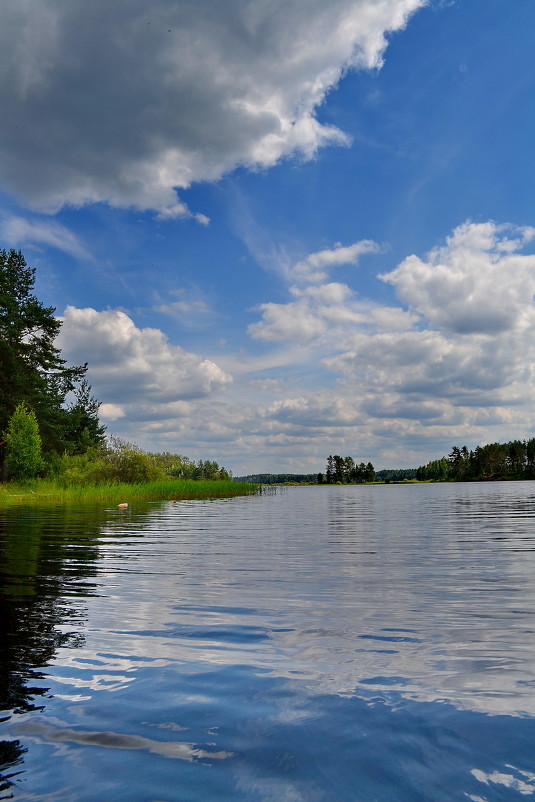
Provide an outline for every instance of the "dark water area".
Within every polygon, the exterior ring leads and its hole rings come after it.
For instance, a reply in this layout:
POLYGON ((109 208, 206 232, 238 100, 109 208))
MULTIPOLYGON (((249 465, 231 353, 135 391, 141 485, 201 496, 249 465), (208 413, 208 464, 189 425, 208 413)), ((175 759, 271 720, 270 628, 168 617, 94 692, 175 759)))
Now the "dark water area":
POLYGON ((0 798, 38 802, 153 802, 237 800, 280 802, 433 802, 523 800, 535 795, 535 482, 287 488, 274 494, 225 500, 132 504, 127 510, 103 506, 0 509, 0 798))

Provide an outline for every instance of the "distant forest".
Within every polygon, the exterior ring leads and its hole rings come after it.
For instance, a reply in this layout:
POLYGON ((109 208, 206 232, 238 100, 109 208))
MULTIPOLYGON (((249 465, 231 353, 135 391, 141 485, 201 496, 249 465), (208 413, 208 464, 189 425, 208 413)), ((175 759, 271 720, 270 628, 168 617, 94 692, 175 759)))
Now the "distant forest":
POLYGON ((236 477, 235 481, 245 481, 264 484, 284 484, 288 483, 315 484, 361 483, 374 481, 376 477, 375 470, 371 462, 357 464, 353 458, 329 455, 325 473, 301 474, 282 473, 278 474, 268 473, 236 477))
MULTIPOLYGON (((325 484, 325 475, 322 473, 306 474, 295 474, 283 473, 279 474, 271 473, 263 473, 244 476, 234 477, 234 481, 267 484, 284 484, 288 483, 297 484, 325 484)), ((417 470, 416 468, 405 468, 401 469, 383 469, 375 473, 375 481, 387 483, 415 479, 417 470)))
POLYGON ((267 473, 236 477, 234 481, 244 481, 265 484, 283 484, 287 483, 314 484, 381 482, 400 482, 413 480, 426 481, 465 481, 535 479, 535 437, 528 440, 516 440, 504 443, 493 443, 470 450, 466 446, 460 447, 454 446, 448 455, 432 461, 417 468, 384 469, 375 472, 372 463, 356 463, 351 457, 329 456, 325 473, 303 474, 279 473, 267 473))
POLYGON ((249 475, 234 477, 234 481, 241 482, 248 482, 267 485, 276 484, 294 483, 311 484, 316 484, 318 480, 318 474, 298 474, 282 473, 278 474, 272 473, 262 473, 249 475))
POLYGON ((505 443, 493 443, 470 450, 465 445, 461 448, 454 446, 450 454, 446 457, 431 461, 425 465, 419 467, 416 472, 416 479, 423 481, 429 480, 440 481, 493 480, 508 479, 530 479, 535 478, 535 437, 524 441, 516 440, 505 443))

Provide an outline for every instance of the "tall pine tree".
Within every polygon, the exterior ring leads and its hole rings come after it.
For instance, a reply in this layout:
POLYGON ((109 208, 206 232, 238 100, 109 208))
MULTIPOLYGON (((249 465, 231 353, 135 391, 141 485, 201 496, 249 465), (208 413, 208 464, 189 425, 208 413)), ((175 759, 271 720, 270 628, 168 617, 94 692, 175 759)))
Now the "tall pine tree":
MULTIPOLYGON (((35 412, 44 451, 63 451, 76 434, 76 426, 72 426, 69 416, 72 412, 64 407, 66 396, 80 384, 87 370, 87 365, 68 367, 55 343, 62 323, 54 316, 55 308, 43 306, 34 293, 35 269, 28 266, 21 252, 12 250, 0 250, 0 362, 2 378, 0 385, 0 441, 7 430, 8 422, 19 404, 24 403, 35 412)), ((90 418, 96 416, 94 399, 88 397, 90 418)), ((102 439, 103 433, 92 428, 98 439, 102 439)), ((86 383, 81 393, 89 396, 86 383)), ((79 406, 75 414, 79 416, 79 406)))

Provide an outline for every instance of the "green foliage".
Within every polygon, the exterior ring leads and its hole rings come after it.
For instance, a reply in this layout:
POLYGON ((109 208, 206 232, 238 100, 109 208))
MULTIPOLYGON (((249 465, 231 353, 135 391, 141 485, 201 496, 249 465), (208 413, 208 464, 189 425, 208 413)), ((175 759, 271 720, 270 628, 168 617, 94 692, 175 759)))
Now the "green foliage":
POLYGON ((134 484, 120 483, 83 484, 41 480, 28 481, 24 486, 11 483, 0 486, 0 508, 14 505, 27 504, 97 502, 111 504, 140 501, 223 498, 255 494, 260 490, 259 485, 235 482, 231 479, 223 481, 193 480, 174 479, 167 477, 162 480, 134 484))
POLYGON ((348 456, 344 458, 338 455, 330 455, 327 460, 325 482, 329 484, 334 483, 363 483, 375 481, 375 470, 373 465, 370 461, 366 464, 363 462, 357 464, 352 457, 348 456))
POLYGON ((0 433, 5 432, 8 422, 16 407, 23 402, 34 411, 38 424, 45 455, 64 452, 79 453, 87 448, 103 442, 103 430, 98 421, 98 402, 91 397, 89 384, 83 379, 88 365, 68 367, 55 343, 62 324, 55 316, 54 307, 46 307, 34 296, 35 270, 27 266, 22 252, 13 250, 0 250, 0 363, 2 367, 2 381, 0 385, 0 433), (72 391, 77 401, 66 407, 66 399, 72 391))
POLYGON ((55 429, 55 418, 66 394, 85 373, 86 366, 67 368, 66 363, 54 343, 62 323, 54 317, 54 308, 44 306, 32 292, 35 281, 35 270, 27 265, 21 252, 0 250, 0 361, 3 373, 0 394, 0 431, 5 430, 9 418, 18 404, 23 400, 33 409, 39 422, 47 431, 55 429))
POLYGON ((94 447, 81 454, 63 455, 56 476, 58 482, 65 486, 76 485, 89 485, 127 483, 137 484, 162 479, 165 475, 164 471, 153 456, 144 452, 136 445, 112 436, 105 448, 94 447))
POLYGON ((66 449, 69 453, 80 454, 92 449, 104 447, 106 441, 105 436, 106 427, 99 422, 98 414, 100 403, 91 394, 91 387, 85 378, 80 381, 79 386, 74 388, 73 392, 75 399, 66 409, 64 430, 65 430, 66 449))
POLYGON ((161 454, 149 454, 165 471, 167 475, 179 478, 198 480, 204 479, 209 480, 226 480, 231 478, 230 473, 224 468, 219 466, 217 462, 208 460, 195 462, 182 455, 171 454, 168 452, 161 454))
POLYGON ((393 482, 401 482, 414 480, 416 477, 416 468, 411 468, 407 469, 383 469, 376 472, 376 481, 388 483, 393 482))
POLYGON ((469 450, 465 445, 461 448, 454 446, 450 454, 446 457, 432 461, 417 469, 416 475, 419 480, 427 480, 442 481, 451 480, 455 481, 493 479, 523 479, 535 478, 535 438, 525 441, 516 440, 504 443, 492 443, 469 450))
POLYGON ((41 440, 37 421, 34 412, 21 403, 16 408, 9 421, 6 434, 6 439, 8 447, 9 476, 14 479, 29 479, 38 475, 43 466, 41 451, 41 440))
MULTIPOLYGON (((236 482, 249 482, 267 485, 282 484, 313 484, 318 483, 318 476, 321 474, 305 474, 283 473, 273 474, 275 473, 261 473, 259 474, 246 475, 234 478, 236 482)), ((322 479, 319 483, 324 479, 322 474, 322 479)))

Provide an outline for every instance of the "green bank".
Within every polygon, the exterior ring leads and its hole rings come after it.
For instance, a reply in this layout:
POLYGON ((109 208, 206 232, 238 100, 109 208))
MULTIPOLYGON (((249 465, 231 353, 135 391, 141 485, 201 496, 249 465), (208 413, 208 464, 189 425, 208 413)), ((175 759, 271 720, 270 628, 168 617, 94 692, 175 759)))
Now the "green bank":
POLYGON ((0 507, 23 504, 72 503, 87 501, 102 502, 113 504, 131 503, 135 501, 150 501, 163 500, 176 501, 190 499, 222 498, 255 494, 260 491, 260 486, 256 484, 229 480, 184 480, 172 478, 138 483, 114 483, 90 485, 72 485, 66 486, 56 481, 36 480, 21 483, 9 482, 0 486, 0 507))

